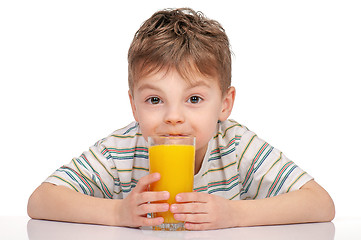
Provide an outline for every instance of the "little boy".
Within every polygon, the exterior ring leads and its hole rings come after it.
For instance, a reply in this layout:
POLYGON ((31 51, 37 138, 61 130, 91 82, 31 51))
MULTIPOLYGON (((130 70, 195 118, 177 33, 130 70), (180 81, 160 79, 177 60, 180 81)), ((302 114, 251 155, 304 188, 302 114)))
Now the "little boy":
POLYGON ((334 204, 327 192, 313 180, 310 176, 291 161, 281 152, 259 138, 245 127, 232 120, 228 120, 235 98, 235 89, 231 85, 231 55, 227 36, 219 23, 189 9, 172 9, 157 12, 141 26, 135 35, 128 54, 129 70, 129 96, 135 122, 99 141, 86 152, 60 168, 35 190, 28 202, 28 214, 32 218, 133 227, 160 225, 164 218, 148 218, 147 213, 172 211, 175 219, 186 222, 185 227, 190 230, 214 229, 244 226, 330 221, 334 218, 334 204), (160 179, 160 173, 149 174, 147 136, 158 135, 196 135, 196 145, 194 191, 190 193, 179 193, 176 198, 177 203, 170 206, 156 201, 169 199, 169 192, 155 192, 147 191, 148 185, 160 179))

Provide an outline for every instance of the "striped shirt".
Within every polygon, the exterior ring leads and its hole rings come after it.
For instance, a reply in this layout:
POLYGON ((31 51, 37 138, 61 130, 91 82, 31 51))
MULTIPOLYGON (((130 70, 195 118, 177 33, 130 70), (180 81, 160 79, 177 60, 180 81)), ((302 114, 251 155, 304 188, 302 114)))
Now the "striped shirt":
MULTIPOLYGON (((266 198, 298 189, 312 178, 281 152, 262 140, 254 133, 235 121, 228 120, 218 124, 218 130, 209 143, 201 168, 194 178, 194 191, 218 195, 231 200, 266 198)), ((77 158, 72 159, 70 163, 59 168, 44 181, 59 185, 63 185, 85 194, 96 197, 118 199, 125 198, 136 185, 139 179, 149 173, 148 150, 147 143, 141 133, 138 123, 134 122, 126 127, 116 131, 107 137, 99 141, 77 158)))

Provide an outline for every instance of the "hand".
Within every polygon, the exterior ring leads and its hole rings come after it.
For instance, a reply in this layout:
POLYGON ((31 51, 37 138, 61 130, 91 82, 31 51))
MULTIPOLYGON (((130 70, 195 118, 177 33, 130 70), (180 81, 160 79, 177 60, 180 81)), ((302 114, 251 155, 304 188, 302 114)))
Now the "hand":
POLYGON ((153 226, 161 224, 164 220, 163 217, 151 218, 147 218, 147 213, 158 212, 163 212, 168 211, 169 207, 169 203, 152 203, 161 200, 167 200, 169 197, 169 192, 164 191, 162 192, 153 192, 147 191, 150 184, 159 180, 161 175, 158 173, 154 173, 143 177, 139 180, 136 186, 126 198, 121 201, 119 217, 120 219, 119 221, 121 226, 137 227, 144 226, 153 226))
POLYGON ((202 230, 215 229, 232 227, 236 226, 233 224, 235 220, 234 205, 232 201, 219 196, 203 193, 193 192, 188 193, 181 193, 176 196, 176 200, 178 203, 171 205, 170 210, 174 214, 174 218, 179 221, 185 221, 185 228, 189 230, 202 230))

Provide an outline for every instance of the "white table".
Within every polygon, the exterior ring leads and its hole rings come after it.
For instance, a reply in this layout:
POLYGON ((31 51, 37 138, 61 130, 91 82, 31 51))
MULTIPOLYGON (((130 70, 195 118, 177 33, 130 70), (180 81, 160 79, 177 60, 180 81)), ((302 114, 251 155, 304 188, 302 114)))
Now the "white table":
POLYGON ((142 239, 147 240, 170 239, 204 239, 217 240, 215 239, 230 240, 234 239, 241 240, 256 240, 260 239, 273 240, 299 240, 303 239, 308 240, 342 240, 361 239, 361 218, 324 223, 301 224, 239 228, 205 231, 158 232, 147 229, 136 229, 120 227, 114 227, 84 224, 80 224, 38 220, 33 220, 26 217, 0 217, 0 240, 12 240, 25 239, 36 240, 59 240, 57 239, 76 240, 85 239, 89 240, 93 239, 110 240, 130 239, 135 240, 142 239))

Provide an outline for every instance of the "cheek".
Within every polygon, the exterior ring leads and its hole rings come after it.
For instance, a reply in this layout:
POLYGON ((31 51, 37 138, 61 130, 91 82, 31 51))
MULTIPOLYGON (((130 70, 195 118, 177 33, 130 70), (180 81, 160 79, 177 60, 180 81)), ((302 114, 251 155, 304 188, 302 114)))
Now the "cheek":
POLYGON ((150 114, 143 114, 143 113, 138 115, 138 122, 143 136, 147 141, 147 137, 153 134, 154 134, 154 130, 156 126, 156 122, 154 118, 154 115, 150 114))
POLYGON ((144 137, 149 137, 147 136, 151 135, 153 127, 152 126, 148 121, 142 121, 142 122, 140 121, 139 123, 141 131, 144 137))
POLYGON ((217 127, 217 123, 218 119, 210 117, 208 118, 198 118, 197 122, 198 122, 196 129, 197 141, 196 139, 197 145, 197 149, 199 146, 199 148, 203 147, 208 144, 209 140, 215 135, 217 127))

